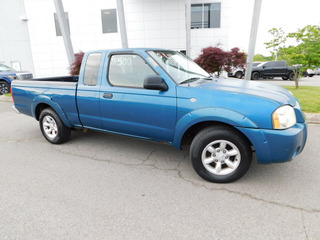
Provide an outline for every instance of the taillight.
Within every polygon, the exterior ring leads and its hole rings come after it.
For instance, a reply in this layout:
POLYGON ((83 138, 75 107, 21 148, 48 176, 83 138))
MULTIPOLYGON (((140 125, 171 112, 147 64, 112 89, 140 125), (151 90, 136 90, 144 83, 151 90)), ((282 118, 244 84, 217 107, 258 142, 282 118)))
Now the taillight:
POLYGON ((14 98, 12 90, 12 86, 11 84, 10 90, 13 102, 15 104, 14 98))

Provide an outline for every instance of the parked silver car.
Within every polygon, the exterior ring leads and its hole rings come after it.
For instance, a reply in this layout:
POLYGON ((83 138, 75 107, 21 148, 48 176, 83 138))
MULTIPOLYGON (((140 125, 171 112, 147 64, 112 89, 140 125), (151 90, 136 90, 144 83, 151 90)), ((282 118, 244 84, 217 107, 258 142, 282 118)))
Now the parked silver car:
MULTIPOLYGON (((233 77, 241 79, 244 75, 245 73, 245 69, 239 68, 232 68, 231 72, 228 72, 228 77, 233 77)), ((252 67, 253 65, 253 67, 258 65, 262 62, 253 62, 252 67)))

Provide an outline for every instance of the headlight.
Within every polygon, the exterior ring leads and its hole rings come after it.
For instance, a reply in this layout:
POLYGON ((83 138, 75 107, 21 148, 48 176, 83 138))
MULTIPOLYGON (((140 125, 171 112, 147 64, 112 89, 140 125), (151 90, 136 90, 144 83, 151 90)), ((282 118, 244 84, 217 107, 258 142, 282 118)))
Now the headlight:
POLYGON ((7 77, 12 80, 16 79, 16 75, 8 75, 7 77))
POLYGON ((284 129, 289 128, 296 124, 296 117, 295 113, 294 108, 288 105, 287 105, 279 107, 277 110, 276 109, 272 115, 273 128, 276 129, 284 129))

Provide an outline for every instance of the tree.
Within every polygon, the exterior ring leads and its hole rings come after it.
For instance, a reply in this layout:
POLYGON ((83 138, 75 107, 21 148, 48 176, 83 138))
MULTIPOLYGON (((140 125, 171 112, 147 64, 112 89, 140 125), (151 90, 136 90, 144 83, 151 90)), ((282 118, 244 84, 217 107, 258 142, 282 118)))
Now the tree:
POLYGON ((286 34, 281 30, 275 29, 273 32, 274 40, 266 44, 268 48, 272 47, 273 49, 277 48, 277 53, 280 59, 287 61, 288 65, 293 65, 293 69, 295 73, 295 82, 296 88, 299 88, 299 79, 301 75, 301 72, 307 68, 315 67, 320 65, 320 27, 315 25, 307 25, 307 26, 292 33, 286 34), (288 39, 294 39, 297 45, 293 46, 285 47, 285 44, 288 39))
POLYGON ((75 54, 75 61, 71 64, 70 69, 70 74, 73 75, 79 75, 80 70, 82 61, 84 54, 84 52, 80 51, 80 52, 75 54))
POLYGON ((306 67, 310 67, 319 66, 320 64, 320 27, 315 25, 308 25, 302 29, 300 29, 296 32, 288 34, 288 38, 290 38, 295 39, 298 44, 295 53, 300 55, 303 56, 302 61, 302 65, 303 63, 306 67))
POLYGON ((223 70, 228 72, 231 71, 232 66, 233 67, 244 67, 246 62, 246 54, 242 52, 240 52, 239 48, 234 48, 229 51, 225 51, 218 47, 209 47, 202 49, 202 53, 195 60, 195 62, 208 72, 211 73, 215 73, 215 71, 219 77, 220 75, 223 70))
POLYGON ((291 46, 284 48, 280 49, 280 54, 281 52, 282 59, 287 61, 287 65, 292 67, 294 73, 295 79, 294 77, 295 82, 295 86, 297 90, 299 87, 299 80, 302 74, 302 72, 306 70, 306 66, 308 65, 304 58, 303 54, 301 54, 301 47, 303 47, 299 45, 297 46, 291 46))
POLYGON ((272 47, 273 51, 271 51, 272 56, 275 56, 275 60, 279 59, 278 58, 278 53, 281 48, 285 46, 284 45, 287 40, 287 38, 284 31, 280 28, 279 29, 275 28, 273 28, 268 31, 271 35, 272 33, 273 38, 270 42, 266 42, 265 44, 267 49, 272 47))
POLYGON ((261 54, 256 54, 254 57, 254 62, 260 62, 273 61, 274 59, 274 57, 272 56, 265 56, 261 54))

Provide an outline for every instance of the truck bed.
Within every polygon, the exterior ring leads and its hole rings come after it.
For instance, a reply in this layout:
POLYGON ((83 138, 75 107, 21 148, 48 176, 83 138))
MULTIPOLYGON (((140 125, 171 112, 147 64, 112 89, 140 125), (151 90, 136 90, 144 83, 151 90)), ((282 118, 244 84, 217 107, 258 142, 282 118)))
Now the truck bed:
POLYGON ((61 76, 59 77, 42 78, 35 78, 29 80, 31 81, 44 81, 49 82, 47 81, 60 82, 78 82, 78 76, 61 76))
POLYGON ((60 111, 66 118, 71 123, 76 125, 80 124, 77 108, 76 101, 76 94, 77 84, 78 77, 70 76, 65 77, 60 77, 44 78, 32 79, 27 81, 15 80, 12 83, 12 90, 14 95, 15 105, 18 111, 27 115, 37 118, 37 107, 39 103, 52 102, 56 105, 55 111, 60 111))

